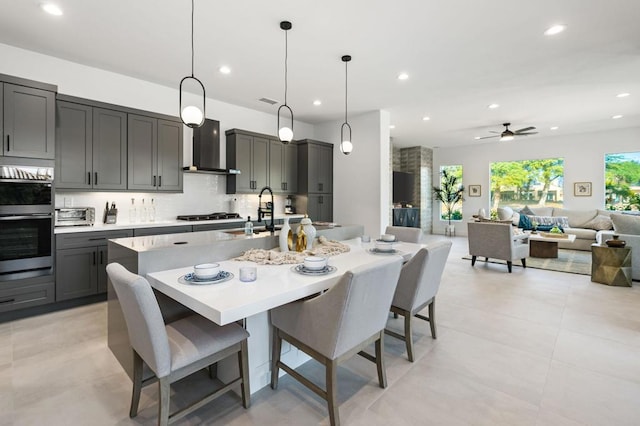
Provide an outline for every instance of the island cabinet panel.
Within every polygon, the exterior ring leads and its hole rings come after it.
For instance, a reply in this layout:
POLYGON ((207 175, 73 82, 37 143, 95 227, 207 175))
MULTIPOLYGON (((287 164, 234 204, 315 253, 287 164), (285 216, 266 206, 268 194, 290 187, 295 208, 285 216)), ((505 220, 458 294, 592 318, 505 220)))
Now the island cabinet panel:
POLYGON ((1 122, 3 139, 1 154, 5 156, 45 159, 55 159, 55 92, 24 86, 18 84, 0 83, 3 87, 2 100, 2 118, 1 122))
POLYGON ((128 114, 128 182, 127 189, 132 190, 163 191, 172 192, 181 191, 183 187, 182 174, 182 126, 178 123, 138 115, 128 114))
POLYGON ((93 179, 92 184, 94 189, 119 190, 127 189, 127 114, 123 112, 99 108, 93 108, 93 179))
POLYGON ((107 282, 106 267, 108 259, 107 254, 107 244, 109 239, 129 237, 133 236, 133 230, 127 229, 126 230, 110 231, 82 232, 56 235, 56 301, 61 301, 103 293, 107 292, 107 282))
POLYGON ((63 101, 57 101, 56 138, 56 164, 55 175, 57 188, 90 189, 92 185, 91 177, 93 170, 92 160, 93 156, 93 145, 92 141, 93 135, 92 125, 93 121, 93 109, 89 106, 63 101))
POLYGON ((237 129, 232 129, 226 132, 227 159, 227 168, 236 169, 240 170, 240 175, 227 175, 227 193, 255 193, 261 190, 263 187, 268 185, 269 179, 269 156, 270 146, 268 137, 263 137, 248 132, 244 132, 237 129))

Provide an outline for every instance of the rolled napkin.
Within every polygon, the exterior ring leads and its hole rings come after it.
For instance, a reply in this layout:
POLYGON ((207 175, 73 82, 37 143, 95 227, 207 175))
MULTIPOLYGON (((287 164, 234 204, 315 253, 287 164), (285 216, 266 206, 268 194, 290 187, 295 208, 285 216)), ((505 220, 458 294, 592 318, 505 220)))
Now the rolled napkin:
POLYGON ((251 261, 260 264, 271 264, 275 265, 284 264, 296 264, 304 262, 304 258, 311 255, 328 257, 350 251, 350 247, 347 245, 334 240, 329 240, 323 236, 318 237, 318 244, 313 247, 312 250, 306 250, 302 252, 280 252, 279 250, 249 249, 240 256, 234 259, 240 261, 251 261))

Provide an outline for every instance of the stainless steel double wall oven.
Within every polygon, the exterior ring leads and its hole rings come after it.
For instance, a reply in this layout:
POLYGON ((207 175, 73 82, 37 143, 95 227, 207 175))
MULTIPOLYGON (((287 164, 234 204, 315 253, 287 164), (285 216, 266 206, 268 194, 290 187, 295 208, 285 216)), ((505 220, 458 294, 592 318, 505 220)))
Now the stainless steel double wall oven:
POLYGON ((4 165, 0 164, 0 281, 7 281, 53 274, 54 257, 53 242, 54 222, 53 218, 54 204, 53 179, 53 167, 44 166, 4 165))

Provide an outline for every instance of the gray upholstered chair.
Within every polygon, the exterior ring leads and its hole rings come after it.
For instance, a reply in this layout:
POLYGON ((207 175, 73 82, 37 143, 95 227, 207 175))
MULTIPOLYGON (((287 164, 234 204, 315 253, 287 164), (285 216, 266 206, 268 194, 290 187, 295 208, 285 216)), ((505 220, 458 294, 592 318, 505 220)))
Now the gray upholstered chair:
POLYGON ((529 255, 528 234, 523 234, 515 235, 511 223, 477 222, 468 222, 468 237, 469 253, 472 257, 471 264, 475 265, 476 258, 479 256, 484 257, 487 262, 489 258, 504 260, 507 262, 508 272, 512 273, 512 262, 515 260, 521 260, 522 266, 526 268, 526 259, 529 255))
POLYGON ((230 390, 240 381, 243 407, 248 408, 250 403, 247 348, 248 332, 235 323, 221 327, 199 315, 195 314, 165 325, 151 286, 145 278, 130 272, 118 263, 110 263, 106 269, 122 308, 134 354, 133 390, 130 412, 130 417, 136 417, 142 387, 157 380, 159 384, 159 408, 158 425, 166 425, 184 416, 230 390), (170 384, 236 353, 238 357, 240 377, 208 395, 201 400, 173 414, 169 414, 170 400, 170 384), (143 361, 156 376, 143 380, 143 361))
POLYGON ((273 325, 273 347, 271 388, 277 389, 279 368, 284 370, 311 390, 327 401, 331 426, 339 424, 336 377, 338 364, 358 353, 371 361, 376 363, 380 387, 386 387, 386 377, 383 354, 383 341, 385 324, 402 265, 402 258, 396 255, 384 258, 372 265, 365 265, 346 272, 332 288, 317 297, 302 301, 297 301, 271 310, 271 321, 273 325), (283 339, 306 353, 324 365, 326 369, 326 389, 323 389, 300 374, 280 360, 281 345, 283 339), (360 350, 375 342, 375 357, 360 350))
POLYGON ((435 317, 435 300, 440 284, 444 268, 453 242, 447 240, 435 242, 420 250, 403 266, 391 306, 391 313, 404 316, 404 336, 390 330, 384 330, 387 334, 405 341, 409 361, 414 362, 411 321, 414 316, 430 323, 432 338, 437 339, 435 317), (428 317, 418 314, 428 305, 428 317))
POLYGON ((387 226, 385 233, 388 234, 394 235, 398 241, 401 241, 413 243, 421 243, 423 235, 422 229, 418 228, 405 227, 395 226, 387 226))

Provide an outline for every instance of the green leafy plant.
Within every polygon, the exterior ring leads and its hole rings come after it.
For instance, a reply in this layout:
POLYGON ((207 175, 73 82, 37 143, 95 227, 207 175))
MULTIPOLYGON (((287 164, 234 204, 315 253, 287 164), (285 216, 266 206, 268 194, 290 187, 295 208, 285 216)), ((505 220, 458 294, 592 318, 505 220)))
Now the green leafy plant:
MULTIPOLYGON (((454 215, 454 209, 459 202, 463 201, 464 187, 461 183, 461 179, 453 173, 445 168, 443 168, 441 174, 441 182, 440 187, 433 186, 433 190, 434 198, 443 204, 446 210, 443 216, 447 218, 449 226, 451 225, 451 221, 454 215)), ((460 214, 460 220, 462 217, 460 214)))

